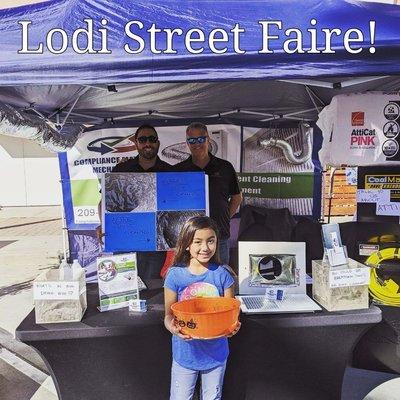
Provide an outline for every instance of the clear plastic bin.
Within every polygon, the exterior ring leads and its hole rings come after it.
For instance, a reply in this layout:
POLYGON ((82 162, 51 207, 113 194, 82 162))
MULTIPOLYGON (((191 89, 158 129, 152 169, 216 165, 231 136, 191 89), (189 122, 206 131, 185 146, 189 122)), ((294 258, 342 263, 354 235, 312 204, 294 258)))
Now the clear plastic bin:
POLYGON ((87 307, 85 271, 82 268, 82 271, 76 280, 71 280, 65 281, 59 279, 59 269, 53 269, 40 274, 34 281, 34 294, 35 320, 37 324, 52 323, 77 322, 81 321, 87 307))

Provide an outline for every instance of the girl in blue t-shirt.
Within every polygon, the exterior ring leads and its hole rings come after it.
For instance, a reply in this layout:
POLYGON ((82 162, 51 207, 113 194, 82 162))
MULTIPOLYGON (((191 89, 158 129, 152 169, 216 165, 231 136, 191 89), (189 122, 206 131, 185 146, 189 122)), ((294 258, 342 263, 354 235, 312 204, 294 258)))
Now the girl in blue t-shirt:
MULTIPOLYGON (((214 221, 208 217, 193 217, 186 222, 178 239, 173 265, 167 274, 164 286, 165 306, 165 326, 172 334, 172 347, 173 359, 171 375, 171 385, 170 400, 187 400, 192 398, 197 378, 200 373, 202 385, 202 400, 221 400, 223 380, 229 351, 227 337, 208 340, 197 340, 181 333, 179 328, 174 322, 174 317, 171 310, 171 305, 177 301, 184 300, 194 297, 216 297, 221 296, 234 297, 234 280, 227 266, 220 265, 218 250, 218 230, 214 221)), ((240 321, 230 336, 236 334, 240 327, 240 321)))

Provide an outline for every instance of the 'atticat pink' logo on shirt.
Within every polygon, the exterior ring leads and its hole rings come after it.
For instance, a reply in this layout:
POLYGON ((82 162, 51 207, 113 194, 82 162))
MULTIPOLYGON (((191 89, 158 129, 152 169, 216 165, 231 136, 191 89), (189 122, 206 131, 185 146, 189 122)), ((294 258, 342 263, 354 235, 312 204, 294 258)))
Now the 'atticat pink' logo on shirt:
POLYGON ((208 283, 201 282, 197 282, 192 284, 185 288, 181 294, 180 299, 181 300, 187 300, 196 297, 219 297, 219 293, 217 288, 215 285, 208 283))

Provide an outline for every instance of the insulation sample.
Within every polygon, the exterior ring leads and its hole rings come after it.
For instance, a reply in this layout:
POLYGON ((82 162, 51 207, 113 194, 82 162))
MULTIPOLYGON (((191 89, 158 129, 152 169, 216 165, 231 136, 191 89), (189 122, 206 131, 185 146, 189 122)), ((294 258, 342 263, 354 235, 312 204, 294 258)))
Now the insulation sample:
POLYGON ((105 244, 105 251, 110 252, 151 251, 157 250, 162 251, 175 247, 180 230, 186 220, 193 216, 206 214, 207 204, 207 180, 204 172, 181 172, 177 173, 165 172, 163 173, 109 173, 104 176, 102 193, 104 202, 105 244))
POLYGON ((37 115, 28 114, 27 112, 20 111, 9 105, 0 103, 0 132, 5 135, 21 138, 33 140, 40 145, 43 149, 54 152, 63 152, 73 147, 79 136, 83 131, 83 125, 78 124, 66 125, 61 129, 57 129, 55 124, 37 115))
POLYGON ((132 212, 130 211, 140 212, 153 211, 156 207, 156 179, 155 174, 147 173, 137 173, 133 174, 127 173, 110 173, 105 175, 105 207, 108 212, 132 212))
POLYGON ((35 323, 39 324, 50 323, 75 322, 81 321, 82 317, 86 310, 87 306, 86 287, 85 274, 83 268, 77 279, 73 281, 72 279, 68 282, 62 280, 58 269, 52 269, 42 273, 34 280, 34 286, 35 323), (65 296, 65 289, 55 289, 54 285, 72 282, 78 283, 79 289, 74 296, 65 296), (44 290, 45 296, 39 296, 35 293, 41 292, 39 288, 38 291, 35 286, 39 284, 42 288, 45 284, 49 285, 44 290))
POLYGON ((312 260, 312 269, 313 283, 312 288, 313 298, 326 309, 329 311, 339 311, 361 309, 365 309, 369 307, 368 285, 370 272, 367 266, 349 258, 348 263, 340 266, 331 267, 329 263, 325 260, 312 260), (332 274, 340 274, 343 282, 337 283, 332 280, 332 274), (367 281, 363 276, 367 275, 367 281))
POLYGON ((175 247, 179 234, 185 222, 191 217, 205 215, 205 211, 185 211, 181 212, 173 211, 167 212, 161 212, 157 213, 157 250, 168 250, 175 247))

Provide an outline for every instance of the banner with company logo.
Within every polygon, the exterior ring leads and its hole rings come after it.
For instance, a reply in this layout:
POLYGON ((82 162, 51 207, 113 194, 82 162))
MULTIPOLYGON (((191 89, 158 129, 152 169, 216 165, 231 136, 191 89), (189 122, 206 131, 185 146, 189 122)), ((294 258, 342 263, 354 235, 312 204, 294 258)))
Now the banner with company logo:
MULTIPOLYGON (((100 224, 98 213, 98 205, 100 201, 100 181, 105 172, 110 172, 115 164, 137 155, 136 149, 132 139, 137 128, 116 128, 90 131, 85 133, 77 142, 74 148, 64 153, 59 153, 60 168, 63 185, 63 195, 64 207, 68 229, 83 230, 93 229, 100 224)), ((231 161, 235 168, 239 170, 240 148, 240 127, 227 125, 208 125, 210 140, 210 150, 213 154, 231 161), (226 140, 229 135, 229 142, 226 140)), ((156 127, 160 140, 159 157, 172 165, 184 160, 190 155, 186 143, 185 126, 171 126, 169 127, 156 127)))
POLYGON ((358 168, 357 199, 357 221, 376 222, 399 223, 400 209, 400 163, 399 165, 383 166, 367 166, 358 168))
POLYGON ((136 149, 134 143, 130 140, 133 135, 131 130, 118 129, 116 130, 101 130, 88 132, 80 138, 72 149, 65 153, 59 153, 60 168, 63 185, 63 194, 64 206, 67 224, 68 229, 91 229, 100 224, 98 213, 98 205, 100 201, 100 192, 99 179, 104 173, 109 172, 115 164, 136 155, 136 149))
POLYGON ((398 93, 391 94, 380 92, 369 92, 371 93, 339 95, 333 98, 331 104, 323 109, 317 122, 323 133, 323 144, 318 156, 322 164, 334 166, 347 165, 361 166, 379 164, 395 164, 400 162, 400 153, 399 149, 400 139, 400 97, 398 93))
POLYGON ((243 157, 242 172, 238 174, 239 182, 244 198, 244 204, 255 206, 271 208, 288 208, 292 215, 305 216, 315 215, 318 219, 320 215, 321 181, 321 168, 318 160, 313 158, 313 150, 315 143, 313 129, 309 128, 305 133, 298 125, 285 128, 275 127, 261 128, 244 128, 243 157))

